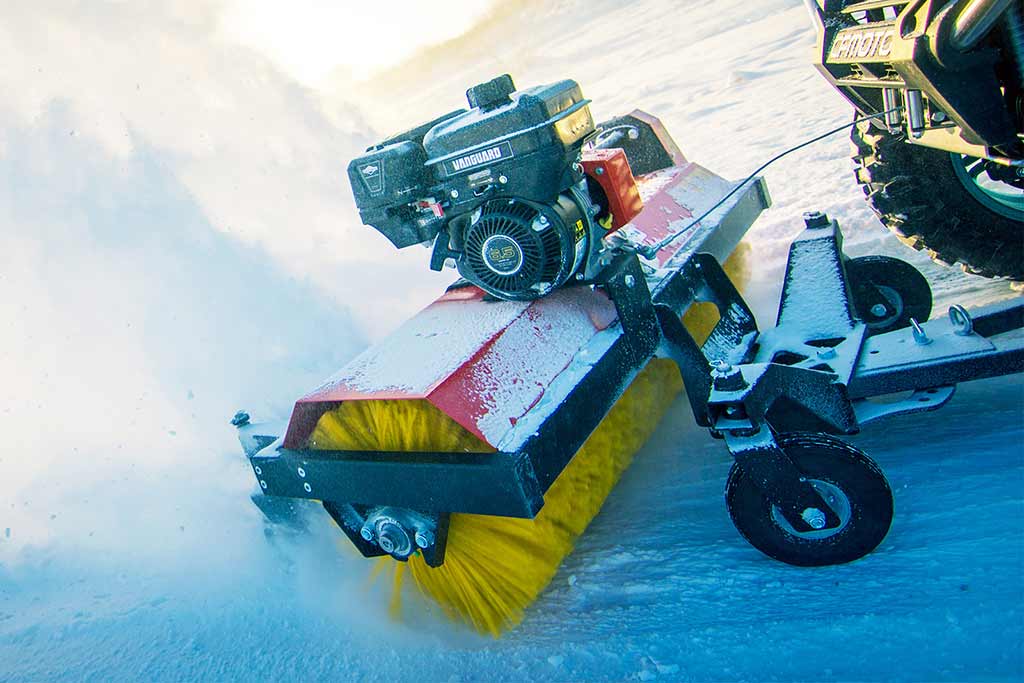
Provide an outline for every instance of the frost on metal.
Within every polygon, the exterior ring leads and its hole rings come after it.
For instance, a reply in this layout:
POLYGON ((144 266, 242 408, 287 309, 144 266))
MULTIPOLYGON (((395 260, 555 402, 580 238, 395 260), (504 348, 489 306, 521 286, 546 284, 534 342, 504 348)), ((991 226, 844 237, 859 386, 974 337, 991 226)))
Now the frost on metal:
POLYGON ((393 393, 405 396, 423 396, 465 363, 485 344, 507 327, 527 309, 528 302, 483 302, 477 289, 449 293, 420 312, 379 343, 364 351, 312 393, 319 394, 350 391, 355 394, 370 393, 393 393))

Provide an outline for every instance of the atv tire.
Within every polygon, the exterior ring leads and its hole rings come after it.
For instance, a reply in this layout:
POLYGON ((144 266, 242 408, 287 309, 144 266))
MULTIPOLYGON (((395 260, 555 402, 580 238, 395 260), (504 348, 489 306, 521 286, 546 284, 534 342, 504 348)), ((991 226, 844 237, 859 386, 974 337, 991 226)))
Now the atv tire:
POLYGON ((1018 282, 1024 280, 1024 214, 1011 208, 993 210, 969 190, 953 166, 957 158, 945 151, 904 143, 902 136, 889 134, 863 122, 854 127, 851 134, 856 178, 879 219, 905 243, 918 250, 926 249, 935 260, 949 264, 959 262, 966 272, 987 277, 1007 277, 1018 282))

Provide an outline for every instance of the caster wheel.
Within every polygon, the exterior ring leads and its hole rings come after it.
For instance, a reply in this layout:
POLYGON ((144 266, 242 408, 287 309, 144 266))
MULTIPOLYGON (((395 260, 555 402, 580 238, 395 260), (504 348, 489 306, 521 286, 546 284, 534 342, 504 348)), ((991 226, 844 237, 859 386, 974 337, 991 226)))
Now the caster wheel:
MULTIPOLYGON (((833 437, 822 434, 794 433, 777 436, 778 445, 786 453, 840 520, 839 525, 833 528, 802 532, 796 530, 737 464, 732 465, 726 487, 726 504, 733 522, 739 532, 751 545, 772 558, 797 566, 821 566, 845 563, 861 558, 875 549, 886 536, 893 518, 893 500, 891 490, 881 470, 865 453, 833 437)), ((822 514, 817 510, 807 509, 805 519, 822 514)))
POLYGON ((847 277, 851 287, 856 315, 868 326, 868 336, 879 334, 910 326, 911 317, 921 323, 928 319, 932 306, 932 294, 928 282, 917 269, 902 260, 885 256, 867 256, 848 260, 845 265, 847 277), (870 304, 865 289, 871 284, 886 302, 870 304))

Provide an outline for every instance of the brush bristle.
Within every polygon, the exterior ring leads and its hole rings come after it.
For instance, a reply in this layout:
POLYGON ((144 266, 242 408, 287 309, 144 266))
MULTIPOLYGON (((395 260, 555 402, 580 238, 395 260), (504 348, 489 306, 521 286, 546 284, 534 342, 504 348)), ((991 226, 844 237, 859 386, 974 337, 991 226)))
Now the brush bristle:
MULTIPOLYGON (((521 621, 525 611, 550 582, 566 555, 597 513, 638 450, 651 435, 683 385, 678 370, 670 360, 654 359, 642 370, 545 494, 545 504, 535 520, 464 514, 451 514, 444 565, 431 569, 420 555, 413 555, 406 564, 383 557, 384 571, 393 570, 392 612, 400 613, 400 592, 405 576, 410 575, 418 589, 439 604, 450 617, 496 637, 521 621)), ((484 452, 493 450, 426 401, 352 401, 324 414, 310 438, 309 447, 324 449, 484 452)), ((698 340, 706 337, 718 316, 706 307, 692 307, 683 321, 698 340)), ((725 265, 736 283, 746 281, 746 247, 742 244, 725 265)))

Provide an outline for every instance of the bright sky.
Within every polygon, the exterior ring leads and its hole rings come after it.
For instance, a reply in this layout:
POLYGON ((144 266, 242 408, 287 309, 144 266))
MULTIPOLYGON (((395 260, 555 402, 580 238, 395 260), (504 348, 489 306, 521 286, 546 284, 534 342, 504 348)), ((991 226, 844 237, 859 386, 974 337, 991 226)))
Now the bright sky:
POLYGON ((414 53, 418 48, 442 42, 463 33, 495 5, 497 0, 232 0, 222 19, 222 29, 229 37, 266 53, 286 71, 305 84, 316 87, 337 67, 349 69, 354 79, 365 79, 375 71, 391 66, 414 53))

